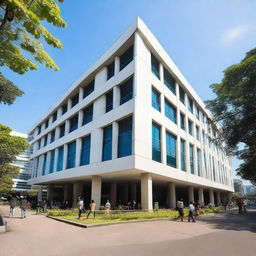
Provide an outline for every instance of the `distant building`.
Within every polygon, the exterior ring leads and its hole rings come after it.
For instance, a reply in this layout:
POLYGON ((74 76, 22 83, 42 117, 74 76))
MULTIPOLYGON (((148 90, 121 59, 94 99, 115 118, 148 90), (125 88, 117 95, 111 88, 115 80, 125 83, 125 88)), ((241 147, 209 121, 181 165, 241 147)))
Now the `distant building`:
POLYGON ((234 185, 235 193, 238 193, 242 195, 246 194, 244 192, 244 187, 242 181, 243 180, 238 179, 234 179, 234 185))
POLYGON ((247 193, 251 193, 256 192, 256 186, 252 185, 245 185, 244 187, 244 191, 247 195, 247 193))
MULTIPOLYGON (((21 153, 17 156, 15 162, 12 164, 20 168, 20 170, 19 174, 14 177, 13 180, 14 184, 12 189, 16 191, 22 192, 23 191, 30 191, 32 186, 27 183, 31 176, 32 165, 30 159, 29 161, 30 149, 27 149, 27 150, 21 153)), ((25 134, 14 131, 12 131, 10 135, 22 137, 27 139, 27 135, 25 134)))

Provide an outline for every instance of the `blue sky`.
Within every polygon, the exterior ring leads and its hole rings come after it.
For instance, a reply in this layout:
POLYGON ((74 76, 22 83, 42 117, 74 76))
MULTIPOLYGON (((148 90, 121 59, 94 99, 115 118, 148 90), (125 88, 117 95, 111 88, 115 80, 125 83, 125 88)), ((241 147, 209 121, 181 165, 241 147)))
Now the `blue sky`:
MULTIPOLYGON (((256 2, 251 0, 192 0, 105 0, 78 0, 74 1, 66 0, 61 5, 62 15, 69 25, 65 30, 48 26, 49 30, 62 41, 64 49, 60 50, 47 47, 48 51, 61 69, 57 72, 53 71, 40 66, 38 71, 29 72, 24 75, 18 75, 2 67, 3 74, 17 84, 26 93, 10 106, 0 105, 0 122, 5 124, 17 131, 27 133, 32 126, 54 103, 91 64, 104 53, 134 20, 139 15, 155 35, 174 61, 195 90, 203 100, 210 99, 214 96, 210 90, 209 85, 220 81, 223 75, 222 71, 229 66, 240 61, 244 57, 245 53, 256 46, 255 40, 256 36, 256 2)), ((238 164, 235 160, 234 167, 238 164)))

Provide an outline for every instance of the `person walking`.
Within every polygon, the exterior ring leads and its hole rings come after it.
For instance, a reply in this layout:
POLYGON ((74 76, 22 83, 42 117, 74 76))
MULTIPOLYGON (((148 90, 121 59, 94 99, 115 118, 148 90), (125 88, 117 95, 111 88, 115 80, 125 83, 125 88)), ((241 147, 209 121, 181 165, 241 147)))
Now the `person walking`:
POLYGON ((108 216, 110 213, 111 205, 108 199, 105 205, 106 213, 108 216))
POLYGON ((193 215, 195 209, 195 205, 194 207, 193 202, 190 202, 189 207, 189 214, 188 221, 189 223, 191 218, 193 222, 196 222, 193 215))
POLYGON ((179 213, 179 217, 178 215, 177 220, 180 218, 181 220, 181 222, 183 222, 184 212, 184 205, 182 197, 178 202, 177 200, 177 208, 179 213))
POLYGON ((79 209, 78 215, 78 219, 80 219, 82 212, 84 208, 84 200, 83 202, 82 198, 79 197, 78 202, 78 211, 79 209))
POLYGON ((92 201, 91 199, 89 214, 88 212, 87 218, 88 220, 89 215, 92 213, 94 216, 94 220, 95 218, 95 214, 96 204, 93 199, 92 201))
POLYGON ((21 199, 20 203, 21 213, 21 218, 26 218, 26 214, 27 200, 25 196, 21 199))
POLYGON ((10 196, 10 210, 9 217, 12 217, 13 218, 15 214, 15 208, 17 204, 17 198, 11 195, 10 196))

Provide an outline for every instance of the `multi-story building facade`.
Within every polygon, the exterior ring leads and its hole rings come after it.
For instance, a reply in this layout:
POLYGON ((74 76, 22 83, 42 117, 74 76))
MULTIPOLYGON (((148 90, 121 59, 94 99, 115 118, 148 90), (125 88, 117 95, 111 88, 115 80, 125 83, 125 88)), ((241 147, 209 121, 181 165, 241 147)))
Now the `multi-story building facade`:
MULTIPOLYGON (((17 156, 15 162, 14 161, 13 165, 19 167, 20 171, 18 175, 16 175, 13 179, 14 184, 12 189, 18 192, 26 192, 31 190, 31 185, 28 184, 28 181, 31 177, 32 165, 30 159, 30 149, 27 150, 21 153, 17 156)), ((12 130, 11 135, 16 136, 17 136, 28 139, 26 138, 29 137, 25 134, 19 132, 13 131, 12 130)))
POLYGON ((241 194, 239 195, 244 195, 245 193, 245 192, 242 180, 238 179, 234 179, 233 181, 234 185, 234 190, 235 192, 241 194))
POLYGON ((129 200, 140 202, 142 209, 152 209, 153 202, 158 202, 161 206, 175 208, 177 198, 181 197, 186 201, 198 200, 201 204, 208 203, 217 204, 226 199, 228 193, 233 191, 233 182, 231 168, 231 160, 215 143, 216 129, 211 124, 211 115, 206 109, 203 103, 146 25, 138 18, 113 45, 67 92, 31 130, 33 152, 31 158, 34 163, 31 184, 48 184, 48 199, 72 200, 74 205, 79 195, 84 196, 86 202, 92 198, 99 207, 107 198, 111 200, 112 206, 121 203, 125 204, 129 200))

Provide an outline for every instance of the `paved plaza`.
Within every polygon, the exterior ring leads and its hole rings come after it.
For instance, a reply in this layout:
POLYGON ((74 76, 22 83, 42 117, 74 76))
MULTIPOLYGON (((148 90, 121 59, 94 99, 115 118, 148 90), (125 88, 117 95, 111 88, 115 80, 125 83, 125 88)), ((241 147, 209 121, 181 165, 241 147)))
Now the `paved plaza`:
MULTIPOLYGON (((236 212, 232 211, 224 214, 211 215, 200 217, 197 223, 179 222, 165 220, 140 223, 120 224, 85 229, 49 219, 42 215, 36 215, 30 212, 26 219, 20 219, 20 210, 16 209, 17 217, 12 219, 5 218, 8 222, 8 232, 5 234, 0 234, 0 255, 5 256, 42 255, 47 256, 64 255, 99 255, 103 256, 108 255, 170 255, 174 256, 193 255, 215 255, 238 255, 255 256, 256 246, 256 211, 252 210, 246 215, 239 216, 236 212)), ((7 217, 9 207, 0 206, 0 211, 7 217)))

